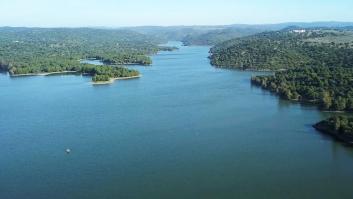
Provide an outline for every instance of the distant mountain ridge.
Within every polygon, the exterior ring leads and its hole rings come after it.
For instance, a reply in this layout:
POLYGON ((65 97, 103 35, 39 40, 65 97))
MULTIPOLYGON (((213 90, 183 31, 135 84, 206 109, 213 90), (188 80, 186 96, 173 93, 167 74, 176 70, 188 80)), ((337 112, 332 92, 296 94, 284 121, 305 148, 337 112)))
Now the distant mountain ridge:
MULTIPOLYGON (((261 32, 282 30, 288 27, 309 28, 334 28, 353 27, 353 22, 324 21, 319 21, 317 22, 292 22, 269 24, 241 24, 219 25, 206 25, 184 26, 143 26, 121 27, 105 27, 101 26, 97 27, 86 27, 68 28, 64 27, 58 28, 41 28, 35 27, 31 28, 21 27, 16 27, 16 30, 37 29, 52 29, 56 30, 65 29, 105 29, 114 30, 114 29, 131 31, 146 35, 161 42, 166 42, 172 40, 181 41, 186 45, 215 45, 231 39, 253 35, 261 32)), ((0 27, 2 29, 13 29, 13 27, 0 27)))
POLYGON ((270 31, 274 31, 283 29, 288 27, 313 28, 337 28, 353 26, 353 22, 321 21, 323 22, 292 22, 273 24, 237 24, 225 25, 203 26, 153 26, 127 27, 123 27, 123 29, 133 30, 139 33, 150 35, 166 40, 175 40, 182 41, 186 45, 213 45, 232 39, 245 36, 253 35, 261 32, 270 31))

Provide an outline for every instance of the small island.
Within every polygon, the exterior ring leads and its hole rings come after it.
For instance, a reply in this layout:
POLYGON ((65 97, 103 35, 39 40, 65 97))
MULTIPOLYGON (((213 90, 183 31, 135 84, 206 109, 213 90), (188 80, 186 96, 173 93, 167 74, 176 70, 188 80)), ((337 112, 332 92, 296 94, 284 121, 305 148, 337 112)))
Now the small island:
POLYGON ((335 116, 337 117, 332 117, 316 124, 313 127, 319 131, 334 137, 335 138, 340 141, 346 143, 350 145, 353 145, 353 117, 343 116, 335 116))

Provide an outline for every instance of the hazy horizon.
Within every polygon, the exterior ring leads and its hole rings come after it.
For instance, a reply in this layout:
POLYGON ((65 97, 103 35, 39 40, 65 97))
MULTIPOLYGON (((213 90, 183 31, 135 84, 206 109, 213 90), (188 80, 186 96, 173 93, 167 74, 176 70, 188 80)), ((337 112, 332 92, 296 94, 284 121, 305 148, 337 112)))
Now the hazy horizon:
POLYGON ((177 2, 170 2, 159 0, 153 0, 146 2, 140 2, 136 0, 103 0, 99 1, 95 0, 48 0, 33 0, 29 1, 23 0, 5 0, 0 3, 1 10, 0 17, 0 26, 23 27, 125 27, 148 26, 190 26, 194 25, 201 26, 220 25, 243 24, 255 25, 266 24, 274 24, 292 22, 301 22, 305 23, 314 22, 349 22, 353 21, 353 14, 350 8, 353 8, 353 2, 347 0, 343 0, 339 2, 331 0, 315 0, 308 2, 301 0, 294 2, 285 2, 277 0, 271 0, 267 1, 261 0, 238 0, 230 2, 226 0, 213 1, 207 0, 194 0, 190 1, 184 0, 180 0, 177 2))
POLYGON ((346 23, 350 25, 353 24, 353 21, 307 21, 309 22, 301 21, 287 21, 289 22, 271 23, 258 23, 260 24, 253 23, 255 24, 247 23, 243 23, 223 24, 219 24, 201 25, 203 24, 186 25, 180 24, 182 25, 137 25, 117 26, 98 26, 100 25, 94 26, 18 26, 4 25, 0 25, 0 27, 22 28, 104 28, 108 29, 123 28, 129 28, 150 27, 162 27, 166 28, 171 27, 193 27, 224 26, 238 26, 236 25, 243 26, 262 26, 271 25, 292 24, 306 24, 325 23, 344 24, 346 23))

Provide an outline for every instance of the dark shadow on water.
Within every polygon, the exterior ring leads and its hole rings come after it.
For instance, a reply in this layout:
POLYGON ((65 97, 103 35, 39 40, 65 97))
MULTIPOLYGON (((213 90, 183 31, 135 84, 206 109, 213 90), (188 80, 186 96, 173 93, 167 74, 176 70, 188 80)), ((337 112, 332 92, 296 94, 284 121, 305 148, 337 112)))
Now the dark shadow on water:
POLYGON ((279 108, 283 109, 284 108, 289 108, 293 106, 299 106, 304 109, 307 110, 315 110, 319 111, 319 107, 318 109, 317 105, 305 102, 303 102, 288 100, 282 99, 281 97, 274 93, 270 93, 272 94, 270 95, 277 96, 278 100, 278 102, 279 108))
POLYGON ((255 89, 257 88, 262 90, 261 94, 264 95, 269 95, 274 97, 277 98, 278 102, 278 105, 280 109, 289 108, 293 106, 299 106, 304 109, 307 110, 316 110, 322 112, 317 105, 309 102, 301 101, 288 100, 284 99, 276 93, 262 88, 256 85, 252 84, 251 85, 251 89, 255 89))
POLYGON ((178 60, 180 58, 163 58, 159 59, 159 61, 168 60, 178 60))
POLYGON ((308 124, 304 125, 311 129, 314 131, 310 131, 316 133, 320 138, 322 140, 326 142, 327 141, 331 143, 331 148, 334 160, 340 158, 338 157, 339 151, 343 151, 342 150, 349 156, 353 158, 353 146, 349 144, 343 142, 330 135, 323 133, 315 129, 312 125, 308 124))
POLYGON ((76 76, 82 76, 82 74, 78 72, 74 72, 70 73, 64 73, 50 74, 44 76, 44 77, 59 76, 67 76, 71 75, 76 76))
POLYGON ((109 83, 107 84, 92 84, 93 87, 108 87, 113 86, 111 85, 115 83, 109 83))
MULTIPOLYGON (((82 76, 82 74, 78 72, 71 72, 69 73, 57 73, 53 74, 41 75, 32 74, 26 75, 14 76, 10 76, 10 78, 16 79, 21 78, 36 77, 45 77, 60 76, 82 76)), ((6 73, 5 74, 6 76, 6 73)))

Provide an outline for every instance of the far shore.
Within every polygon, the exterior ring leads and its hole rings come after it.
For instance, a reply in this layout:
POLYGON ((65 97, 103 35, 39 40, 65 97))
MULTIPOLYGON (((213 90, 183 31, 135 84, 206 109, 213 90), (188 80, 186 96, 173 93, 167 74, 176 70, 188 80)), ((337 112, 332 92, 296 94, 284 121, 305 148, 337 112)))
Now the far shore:
POLYGON ((239 71, 256 72, 281 72, 289 70, 287 69, 282 68, 280 69, 260 69, 250 68, 244 69, 240 67, 232 67, 222 66, 212 65, 213 67, 222 69, 235 70, 239 71))
POLYGON ((111 77, 109 81, 102 81, 92 82, 93 85, 102 85, 111 84, 115 82, 117 80, 123 80, 132 79, 139 78, 142 76, 140 75, 137 76, 125 77, 112 78, 111 77))
MULTIPOLYGON (((17 77, 34 76, 48 76, 58 74, 74 74, 79 73, 76 71, 62 71, 58 72, 54 72, 42 73, 37 73, 19 74, 15 74, 11 75, 10 73, 10 77, 17 77)), ((139 78, 142 76, 140 75, 136 75, 138 76, 124 77, 110 78, 110 80, 108 81, 104 81, 92 82, 93 85, 100 85, 111 84, 115 82, 117 80, 125 80, 139 78)), ((82 73, 82 75, 90 75, 88 74, 82 73)))
POLYGON ((56 72, 40 73, 36 73, 20 74, 10 74, 11 77, 15 77, 30 76, 46 76, 58 74, 66 74, 77 73, 77 71, 59 71, 61 72, 56 72))

